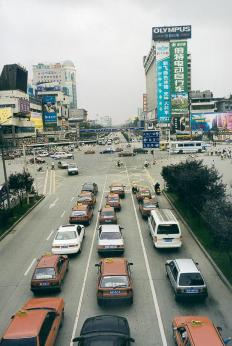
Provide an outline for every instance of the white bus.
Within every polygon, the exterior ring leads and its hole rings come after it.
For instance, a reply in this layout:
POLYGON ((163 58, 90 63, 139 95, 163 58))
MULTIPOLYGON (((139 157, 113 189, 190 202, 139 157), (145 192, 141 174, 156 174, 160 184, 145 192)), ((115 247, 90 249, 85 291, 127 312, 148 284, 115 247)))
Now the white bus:
POLYGON ((174 154, 191 153, 200 153, 206 151, 205 144, 204 142, 200 141, 178 141, 174 142, 170 142, 170 154, 174 154))

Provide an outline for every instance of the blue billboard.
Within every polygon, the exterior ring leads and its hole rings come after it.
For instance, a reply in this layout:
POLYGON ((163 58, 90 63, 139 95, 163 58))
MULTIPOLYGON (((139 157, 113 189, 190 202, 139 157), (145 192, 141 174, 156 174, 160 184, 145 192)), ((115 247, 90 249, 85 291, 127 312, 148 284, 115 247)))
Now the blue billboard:
POLYGON ((163 123, 169 123, 171 120, 171 109, 170 86, 170 51, 168 42, 161 42, 156 44, 156 64, 157 86, 157 116, 158 122, 163 123))
POLYGON ((43 118, 45 127, 46 126, 53 126, 57 124, 57 119, 56 104, 56 100, 55 96, 46 95, 42 97, 43 113, 43 118))
POLYGON ((154 130, 149 130, 147 131, 143 131, 143 148, 159 148, 160 144, 160 131, 154 130))

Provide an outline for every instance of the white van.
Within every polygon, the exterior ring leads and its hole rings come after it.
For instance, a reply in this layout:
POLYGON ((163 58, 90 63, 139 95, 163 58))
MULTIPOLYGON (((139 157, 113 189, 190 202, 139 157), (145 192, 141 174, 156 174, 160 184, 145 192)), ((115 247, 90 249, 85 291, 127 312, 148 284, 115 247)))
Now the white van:
POLYGON ((181 229, 177 220, 170 209, 157 209, 151 211, 151 215, 148 219, 149 230, 153 240, 154 246, 157 248, 177 248, 181 247, 182 243, 181 229))

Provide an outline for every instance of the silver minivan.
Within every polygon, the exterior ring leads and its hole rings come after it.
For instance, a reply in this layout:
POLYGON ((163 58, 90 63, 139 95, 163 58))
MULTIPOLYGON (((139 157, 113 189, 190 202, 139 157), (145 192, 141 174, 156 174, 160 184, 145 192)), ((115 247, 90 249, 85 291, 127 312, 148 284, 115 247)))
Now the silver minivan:
POLYGON ((168 260, 165 265, 167 277, 168 277, 173 288, 176 300, 179 298, 188 297, 188 298, 193 297, 204 299, 207 297, 207 289, 205 281, 198 267, 198 263, 196 263, 191 259, 174 259, 172 260, 168 260))
POLYGON ((182 246, 182 241, 181 230, 178 222, 171 210, 167 209, 156 209, 151 211, 151 215, 148 219, 148 225, 150 233, 152 237, 153 243, 156 248, 178 248, 182 246))

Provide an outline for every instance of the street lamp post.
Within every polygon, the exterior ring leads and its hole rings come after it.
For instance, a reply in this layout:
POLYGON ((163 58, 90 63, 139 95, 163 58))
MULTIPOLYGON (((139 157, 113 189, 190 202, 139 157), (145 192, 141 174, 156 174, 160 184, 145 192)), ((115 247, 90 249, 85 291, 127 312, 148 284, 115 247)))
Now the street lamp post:
POLYGON ((7 208, 10 209, 10 201, 9 190, 7 174, 5 160, 4 156, 3 141, 3 133, 2 124, 4 124, 8 119, 6 121, 0 124, 0 137, 1 151, 3 167, 4 177, 6 189, 7 199, 7 208))

